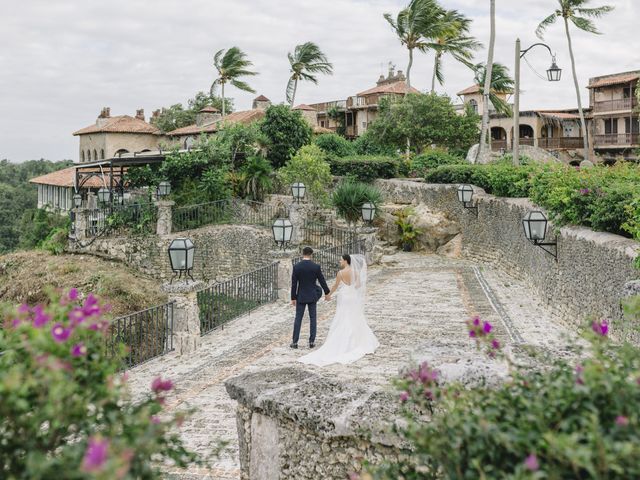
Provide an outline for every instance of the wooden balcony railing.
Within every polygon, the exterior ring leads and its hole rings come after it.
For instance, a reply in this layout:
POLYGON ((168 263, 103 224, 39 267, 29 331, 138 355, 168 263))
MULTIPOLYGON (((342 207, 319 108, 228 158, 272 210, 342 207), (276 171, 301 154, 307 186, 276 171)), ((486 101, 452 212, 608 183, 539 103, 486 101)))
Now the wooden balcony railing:
POLYGON ((594 139, 595 141, 595 146, 622 146, 620 147, 629 146, 635 146, 640 145, 640 134, 636 133, 617 133, 615 134, 607 134, 595 135, 594 139))
POLYGON ((311 106, 318 112, 326 112, 330 109, 334 107, 340 109, 346 109, 346 100, 335 100, 337 101, 332 101, 313 104, 311 106))
POLYGON ((623 98, 621 99, 610 100, 604 101, 599 101, 594 103, 594 112, 626 111, 631 110, 637 106, 637 100, 634 98, 623 98))
POLYGON ((499 151, 502 149, 507 150, 507 141, 505 140, 498 140, 492 139, 491 146, 492 150, 495 151, 499 151))
POLYGON ((546 149, 579 149, 584 146, 582 137, 553 137, 549 138, 538 138, 538 147, 546 149))

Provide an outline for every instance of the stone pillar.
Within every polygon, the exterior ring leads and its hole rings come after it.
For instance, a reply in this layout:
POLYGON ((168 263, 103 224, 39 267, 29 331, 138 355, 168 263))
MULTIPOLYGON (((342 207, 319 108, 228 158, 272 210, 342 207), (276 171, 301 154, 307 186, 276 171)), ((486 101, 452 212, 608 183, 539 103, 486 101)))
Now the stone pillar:
POLYGON ((174 201, 166 200, 157 200, 156 205, 158 210, 157 219, 156 235, 167 235, 171 233, 172 229, 172 210, 175 203, 174 201))
POLYGON ((304 222, 307 217, 307 205, 304 203, 296 203, 294 202, 289 205, 289 218, 293 226, 293 231, 291 243, 298 245, 304 237, 303 233, 304 222))
POLYGON ((357 229, 358 239, 365 239, 365 250, 366 248, 365 258, 368 266, 374 264, 374 251, 376 247, 377 243, 378 228, 374 227, 366 226, 362 226, 357 229))
POLYGON ((292 259, 300 254, 297 250, 289 249, 291 250, 276 250, 269 252, 269 256, 275 261, 279 261, 278 270, 278 300, 289 301, 290 299, 290 292, 292 268, 292 259))
POLYGON ((196 281, 180 281, 172 284, 168 283, 163 284, 162 290, 168 294, 168 300, 175 302, 174 308, 173 325, 173 343, 177 353, 180 355, 192 353, 198 349, 201 341, 200 320, 199 309, 197 299, 197 291, 202 290, 206 285, 201 281, 196 281))
POLYGON ((88 210, 84 208, 78 208, 74 209, 75 216, 74 225, 74 229, 75 237, 76 241, 80 241, 86 239, 86 232, 88 221, 88 210))

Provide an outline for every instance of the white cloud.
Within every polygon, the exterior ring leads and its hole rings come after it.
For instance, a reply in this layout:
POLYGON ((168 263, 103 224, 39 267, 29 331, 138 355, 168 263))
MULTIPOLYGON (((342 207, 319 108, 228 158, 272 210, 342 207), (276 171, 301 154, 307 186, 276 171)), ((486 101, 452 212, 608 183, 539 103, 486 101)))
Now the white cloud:
MULTIPOLYGON (((296 101, 307 103, 344 98, 371 86, 389 61, 406 71, 407 55, 382 17, 385 12, 396 13, 406 2, 397 0, 234 0, 112 0, 108 2, 60 0, 31 0, 14 3, 3 12, 3 27, 0 32, 0 157, 17 161, 43 157, 52 159, 77 158, 77 139, 70 133, 93 122, 101 107, 110 106, 114 114, 132 113, 143 106, 148 114, 155 108, 185 101, 198 90, 207 90, 213 78, 212 59, 214 51, 236 45, 246 51, 260 75, 249 80, 254 89, 277 102, 283 101, 288 72, 286 53, 307 39, 317 42, 335 65, 334 76, 320 78, 320 85, 302 84, 296 101)), ((594 1, 615 5, 615 11, 597 22, 604 35, 596 36, 573 30, 577 69, 582 88, 592 76, 639 68, 640 38, 633 32, 640 14, 640 4, 631 0, 594 1)), ((530 2, 497 0, 496 60, 512 68, 516 35, 527 46, 538 41, 533 32, 538 22, 556 8, 556 0, 530 2)), ((566 41, 561 23, 552 26, 544 40, 558 53, 558 64, 564 69, 561 83, 552 85, 539 79, 524 63, 522 67, 522 108, 572 107, 576 104, 566 41)), ((488 2, 484 0, 440 0, 445 7, 458 9, 474 19, 473 32, 485 45, 488 40, 488 2)), ((471 71, 447 58, 445 65, 446 84, 443 90, 451 95, 472 83, 471 71)), ((417 55, 412 72, 412 84, 423 90, 430 86, 433 56, 417 55)), ((543 75, 549 63, 548 54, 540 48, 527 55, 530 63, 543 75)), ((254 95, 228 88, 239 109, 249 108, 254 95)), ((486 51, 478 52, 478 61, 485 59, 486 51)), ((588 94, 583 87, 582 96, 586 103, 588 94)))

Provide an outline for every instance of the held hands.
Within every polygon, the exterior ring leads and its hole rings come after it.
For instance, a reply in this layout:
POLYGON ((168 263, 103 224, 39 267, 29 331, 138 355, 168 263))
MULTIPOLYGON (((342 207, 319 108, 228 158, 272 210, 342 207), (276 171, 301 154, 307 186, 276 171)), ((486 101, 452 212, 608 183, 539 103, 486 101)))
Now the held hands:
POLYGON ((331 294, 326 294, 325 297, 325 301, 331 301, 331 294))
POLYGON ((291 299, 291 304, 292 306, 296 306, 297 303, 295 299, 293 299, 292 301, 291 299))

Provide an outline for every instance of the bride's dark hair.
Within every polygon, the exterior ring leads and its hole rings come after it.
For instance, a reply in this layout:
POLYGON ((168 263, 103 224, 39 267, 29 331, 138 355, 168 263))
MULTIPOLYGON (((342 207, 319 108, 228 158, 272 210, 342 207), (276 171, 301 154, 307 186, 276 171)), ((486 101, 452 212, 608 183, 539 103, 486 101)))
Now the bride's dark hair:
POLYGON ((342 257, 350 266, 351 264, 351 258, 349 254, 343 254, 342 257))

